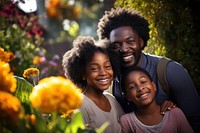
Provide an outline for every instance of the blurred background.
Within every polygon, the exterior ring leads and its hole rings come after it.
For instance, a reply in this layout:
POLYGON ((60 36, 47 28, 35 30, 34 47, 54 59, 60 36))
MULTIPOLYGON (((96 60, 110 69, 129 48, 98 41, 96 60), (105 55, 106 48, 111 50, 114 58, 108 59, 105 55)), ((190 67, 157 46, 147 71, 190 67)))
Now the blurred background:
POLYGON ((50 76, 64 76, 62 66, 62 57, 64 53, 72 47, 73 40, 79 35, 89 35, 97 39, 97 25, 99 20, 107 9, 108 10, 113 7, 117 7, 134 8, 143 14, 149 22, 151 30, 150 35, 150 39, 148 42, 148 46, 144 51, 153 54, 165 56, 181 63, 189 72, 199 92, 200 88, 200 70, 199 66, 200 58, 199 59, 200 51, 200 0, 122 0, 0 0, 0 47, 8 52, 12 52, 14 57, 12 61, 10 62, 11 68, 15 75, 22 76, 24 70, 30 67, 37 67, 40 71, 40 79, 50 76))

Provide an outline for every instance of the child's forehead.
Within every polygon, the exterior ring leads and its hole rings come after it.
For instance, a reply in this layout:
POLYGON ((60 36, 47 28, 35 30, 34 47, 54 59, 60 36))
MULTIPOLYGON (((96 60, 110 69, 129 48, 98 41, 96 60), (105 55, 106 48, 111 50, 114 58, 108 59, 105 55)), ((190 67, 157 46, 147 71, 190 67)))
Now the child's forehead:
POLYGON ((91 59, 86 62, 88 63, 95 62, 106 61, 110 61, 109 58, 109 57, 106 53, 100 52, 95 52, 91 58, 91 59))
POLYGON ((132 76, 130 77, 141 76, 147 76, 148 77, 143 71, 137 70, 132 70, 134 71, 130 71, 127 75, 127 77, 132 76))

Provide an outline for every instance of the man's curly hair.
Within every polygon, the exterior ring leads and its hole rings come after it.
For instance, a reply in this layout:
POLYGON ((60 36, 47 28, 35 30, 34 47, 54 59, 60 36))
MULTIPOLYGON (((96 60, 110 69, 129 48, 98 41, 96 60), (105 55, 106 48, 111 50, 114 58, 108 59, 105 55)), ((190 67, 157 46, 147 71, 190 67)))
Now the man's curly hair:
POLYGON ((118 64, 117 60, 115 56, 111 55, 113 53, 108 52, 105 48, 99 46, 96 44, 105 43, 110 43, 107 41, 102 41, 96 42, 92 37, 88 36, 79 36, 74 40, 73 44, 73 48, 65 53, 63 57, 62 63, 65 74, 65 76, 71 80, 73 82, 79 87, 83 89, 87 86, 87 84, 85 80, 83 80, 83 78, 85 74, 85 68, 87 63, 91 60, 95 53, 100 52, 105 54, 108 55, 109 58, 114 72, 115 74, 118 70, 118 64))
POLYGON ((143 39, 144 43, 144 47, 143 48, 147 45, 147 42, 149 38, 149 31, 150 31, 148 22, 140 13, 133 9, 129 9, 118 7, 117 8, 113 8, 109 11, 105 11, 105 13, 103 17, 100 20, 98 24, 97 34, 98 34, 99 39, 103 39, 105 38, 110 39, 110 32, 114 29, 124 26, 131 26, 133 30, 137 32, 139 36, 143 39))

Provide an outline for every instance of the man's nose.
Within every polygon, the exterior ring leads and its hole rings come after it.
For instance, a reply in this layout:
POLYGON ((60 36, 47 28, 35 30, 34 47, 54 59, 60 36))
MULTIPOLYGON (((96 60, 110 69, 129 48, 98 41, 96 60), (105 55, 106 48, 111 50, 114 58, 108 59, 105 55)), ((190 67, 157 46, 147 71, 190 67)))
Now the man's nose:
POLYGON ((128 49, 128 45, 126 43, 122 43, 121 47, 120 48, 120 52, 126 52, 128 49))

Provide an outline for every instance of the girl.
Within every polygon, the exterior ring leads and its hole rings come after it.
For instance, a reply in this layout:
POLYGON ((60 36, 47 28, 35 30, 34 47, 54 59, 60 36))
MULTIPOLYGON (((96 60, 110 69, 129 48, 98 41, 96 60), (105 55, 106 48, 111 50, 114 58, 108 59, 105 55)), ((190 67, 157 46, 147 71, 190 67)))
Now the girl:
MULTIPOLYGON (((69 51, 63 56, 63 65, 66 77, 70 79, 79 87, 83 89, 84 97, 84 101, 82 106, 80 110, 81 110, 85 124, 93 128, 98 128, 102 126, 105 122, 109 121, 109 126, 106 128, 105 133, 120 133, 121 129, 120 125, 118 121, 120 117, 124 113, 121 107, 114 97, 110 94, 105 92, 109 87, 113 79, 113 71, 118 69, 112 69, 112 64, 114 67, 114 62, 111 62, 107 51, 103 48, 98 47, 92 37, 85 36, 79 36, 73 43, 73 48, 69 51)), ((99 43, 105 43, 104 41, 99 43)))
POLYGON ((160 114, 160 105, 157 104, 155 100, 155 93, 157 90, 156 86, 148 72, 146 70, 139 67, 130 67, 123 75, 122 84, 122 88, 125 88, 125 90, 127 98, 130 102, 134 102, 137 108, 135 111, 124 115, 120 118, 120 123, 122 127, 122 132, 125 133, 180 133, 193 133, 193 131, 188 122, 185 116, 182 111, 178 108, 177 107, 173 108, 169 111, 165 112, 164 116, 160 114))

